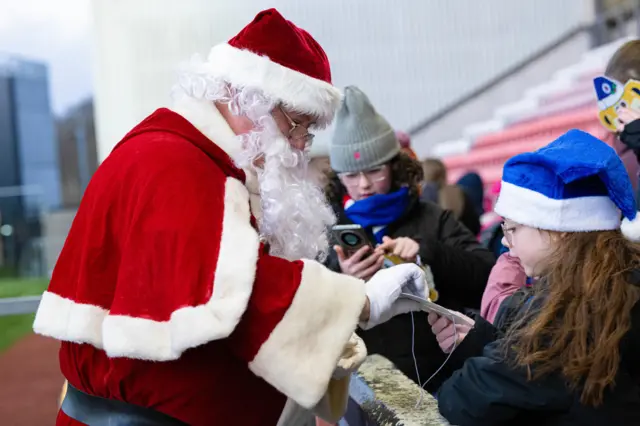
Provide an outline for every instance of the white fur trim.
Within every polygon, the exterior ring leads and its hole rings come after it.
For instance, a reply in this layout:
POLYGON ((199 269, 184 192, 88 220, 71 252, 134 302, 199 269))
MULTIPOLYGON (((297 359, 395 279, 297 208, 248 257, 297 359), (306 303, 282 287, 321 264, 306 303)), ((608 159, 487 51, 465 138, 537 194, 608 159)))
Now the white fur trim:
POLYGON ((607 230, 619 229, 620 225, 620 211, 608 196, 602 196, 584 197, 561 200, 549 198, 537 192, 502 181, 501 190, 494 211, 499 215, 524 225, 546 230, 566 232, 573 232, 607 230))
POLYGON ((237 157, 241 150, 240 140, 235 134, 225 119, 212 101, 198 99, 190 97, 184 96, 175 101, 170 109, 184 118, 188 121, 205 136, 219 147, 233 159, 237 157))
POLYGON ((34 324, 34 332, 61 340, 90 344, 104 350, 111 357, 123 357, 156 361, 176 360, 187 349, 229 336, 235 328, 246 308, 254 284, 259 248, 259 236, 250 224, 248 191, 240 181, 227 177, 225 188, 223 226, 220 248, 211 297, 205 304, 176 310, 168 321, 158 321, 121 315, 111 315, 101 307, 78 303, 49 292, 44 293, 34 324))
POLYGON ((249 191, 251 212, 255 218, 259 221, 262 219, 263 214, 261 198, 258 178, 256 174, 253 170, 248 170, 244 169, 246 178, 245 185, 249 191))
POLYGON ((33 328, 36 333, 65 341, 80 343, 87 343, 99 348, 103 347, 102 325, 105 318, 108 314, 108 310, 97 306, 87 304, 77 303, 69 299, 64 298, 47 290, 42 296, 36 315, 33 328))
POLYGON ((640 211, 633 220, 631 220, 624 218, 621 225, 621 231, 624 236, 631 241, 636 242, 640 242, 640 211))
POLYGON ((280 101, 288 107, 300 112, 309 114, 319 117, 323 125, 331 122, 341 100, 341 91, 330 84, 281 65, 272 61, 267 56, 260 56, 252 52, 235 48, 228 44, 224 43, 214 46, 211 50, 205 65, 207 73, 213 77, 220 78, 235 86, 256 88, 261 90, 268 96, 280 101))
MULTIPOLYGON (((238 155, 241 149, 240 142, 224 118, 217 109, 213 102, 189 97, 180 97, 174 104, 171 109, 180 115, 188 121, 205 136, 219 147, 233 159, 238 155)), ((245 185, 249 191, 251 211, 258 220, 262 217, 262 210, 260 198, 259 184, 257 176, 255 172, 251 170, 244 170, 246 177, 245 185)))
POLYGON ((305 260, 300 286, 287 312, 249 365, 250 369, 288 397, 293 399, 304 408, 312 408, 318 403, 326 391, 330 379, 345 347, 357 325, 360 314, 366 300, 364 282, 349 276, 334 273, 315 261, 305 260))

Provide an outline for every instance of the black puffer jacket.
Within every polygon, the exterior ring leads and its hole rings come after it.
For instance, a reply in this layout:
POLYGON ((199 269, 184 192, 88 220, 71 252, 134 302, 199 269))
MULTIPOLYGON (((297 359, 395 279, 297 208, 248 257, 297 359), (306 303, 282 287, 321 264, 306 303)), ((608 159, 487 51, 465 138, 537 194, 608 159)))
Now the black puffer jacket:
POLYGON ((640 425, 640 323, 640 304, 636 304, 632 312, 632 322, 631 329, 621 342, 621 360, 615 387, 606 391, 603 404, 597 408, 586 406, 580 403, 580 395, 567 389, 561 375, 551 375, 535 381, 528 381, 525 370, 510 367, 504 360, 505 352, 500 338, 527 299, 527 291, 520 291, 504 301, 495 321, 496 328, 481 318, 476 318, 476 325, 454 352, 443 373, 451 376, 441 387, 437 396, 441 414, 453 424, 461 426, 507 425, 530 426, 538 425, 555 426, 596 426, 609 425, 613 426, 640 425))
MULTIPOLYGON (((393 238, 402 237, 410 237, 420 244, 420 256, 423 263, 431 267, 439 297, 438 303, 450 309, 459 311, 468 308, 478 309, 490 271, 495 262, 492 253, 481 247, 470 231, 454 218, 450 212, 444 211, 434 204, 415 199, 410 205, 405 215, 387 228, 387 235, 393 238)), ((411 351, 412 339, 412 322, 411 313, 396 317, 370 330, 357 332, 365 342, 369 352, 383 355, 395 364, 400 370, 414 381, 419 382, 411 351)), ((430 329, 425 312, 414 313, 415 339, 415 353, 421 380, 425 381, 438 369, 445 359, 430 329)), ((336 255, 332 250, 326 263, 328 267, 335 271, 341 271, 336 255)), ((438 375, 431 380, 425 389, 435 391, 446 376, 438 375)), ((333 206, 340 224, 351 223, 340 206, 333 206)), ((370 240, 375 241, 372 234, 370 240)))

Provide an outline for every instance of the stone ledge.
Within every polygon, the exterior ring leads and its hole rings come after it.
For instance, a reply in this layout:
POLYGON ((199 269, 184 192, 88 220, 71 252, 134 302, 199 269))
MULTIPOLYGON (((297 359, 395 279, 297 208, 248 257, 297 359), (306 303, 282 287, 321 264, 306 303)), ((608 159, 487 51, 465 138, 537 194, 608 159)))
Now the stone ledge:
POLYGON ((370 420, 379 426, 449 426, 448 422, 439 414, 437 402, 428 392, 424 392, 420 405, 415 407, 420 397, 420 388, 400 371, 387 359, 378 355, 371 355, 360 368, 351 383, 350 396, 362 409, 370 420))

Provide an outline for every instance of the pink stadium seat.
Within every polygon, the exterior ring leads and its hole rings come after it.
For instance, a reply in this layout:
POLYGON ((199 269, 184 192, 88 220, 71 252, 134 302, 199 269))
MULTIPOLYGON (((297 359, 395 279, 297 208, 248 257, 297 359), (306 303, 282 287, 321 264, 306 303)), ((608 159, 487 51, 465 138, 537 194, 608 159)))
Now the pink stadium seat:
POLYGON ((591 95, 592 101, 595 101, 596 99, 595 93, 593 87, 593 80, 581 80, 574 83, 570 89, 561 90, 549 95, 542 98, 541 101, 542 104, 551 104, 555 102, 562 101, 566 100, 569 97, 578 96, 582 97, 582 95, 586 94, 591 95))
POLYGON ((444 159, 450 181, 454 182, 464 174, 470 171, 478 172, 487 186, 501 179, 502 167, 507 160, 513 156, 523 152, 532 151, 541 147, 568 130, 574 128, 582 129, 602 139, 608 133, 598 121, 597 110, 594 105, 584 107, 548 116, 531 119, 530 121, 515 124, 503 130, 484 135, 477 139, 468 153, 449 157, 444 159))
MULTIPOLYGON (((508 118, 509 123, 503 130, 482 135, 473 141, 470 151, 464 154, 444 158, 450 182, 455 182, 464 174, 471 171, 479 173, 487 187, 501 179, 502 168, 505 161, 517 154, 534 150, 546 144, 568 130, 574 128, 584 130, 609 143, 613 141, 612 135, 599 123, 595 94, 593 92, 593 79, 602 74, 606 60, 605 56, 612 54, 619 42, 615 42, 609 45, 611 52, 601 50, 601 64, 594 55, 583 63, 581 69, 575 68, 566 70, 563 76, 558 75, 557 78, 567 78, 571 80, 571 88, 542 95, 538 102, 539 107, 530 112, 523 111, 517 116, 508 118)), ((629 169, 629 174, 636 174, 633 170, 629 169)))
POLYGON ((477 147, 486 146, 517 140, 521 140, 543 136, 551 136, 556 134, 560 134, 564 131, 571 128, 579 128, 589 132, 588 128, 598 124, 597 119, 597 109, 593 104, 582 108, 548 117, 544 117, 531 120, 525 123, 518 123, 501 131, 480 136, 475 142, 472 149, 477 147))

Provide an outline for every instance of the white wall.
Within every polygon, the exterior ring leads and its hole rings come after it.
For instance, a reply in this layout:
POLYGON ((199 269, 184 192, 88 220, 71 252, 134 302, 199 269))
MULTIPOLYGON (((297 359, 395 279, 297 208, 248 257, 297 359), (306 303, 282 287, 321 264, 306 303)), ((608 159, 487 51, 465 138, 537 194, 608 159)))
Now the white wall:
POLYGON ((454 0, 325 0, 317 3, 294 0, 245 0, 225 1, 203 0, 93 0, 95 24, 95 69, 96 107, 99 155, 102 160, 122 136, 134 125, 157 107, 167 105, 177 65, 197 52, 206 55, 210 47, 233 36, 262 9, 275 6, 289 19, 309 31, 324 47, 332 63, 334 83, 339 86, 355 84, 361 87, 393 125, 399 128, 408 128, 516 62, 592 15, 592 2, 581 0, 454 0))

